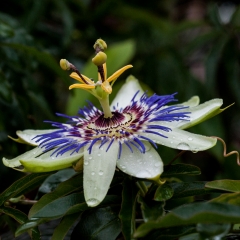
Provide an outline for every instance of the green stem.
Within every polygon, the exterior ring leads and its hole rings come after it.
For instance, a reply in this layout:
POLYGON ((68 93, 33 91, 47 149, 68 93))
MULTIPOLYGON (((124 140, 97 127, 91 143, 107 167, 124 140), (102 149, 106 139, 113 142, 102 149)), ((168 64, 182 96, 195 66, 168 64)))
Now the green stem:
POLYGON ((110 118, 112 117, 112 113, 110 109, 109 102, 109 98, 107 95, 107 97, 100 100, 99 98, 99 100, 102 107, 104 113, 104 117, 106 118, 110 118))
POLYGON ((137 181, 136 183, 138 187, 140 190, 142 196, 144 197, 148 191, 148 189, 144 182, 145 181, 137 181))

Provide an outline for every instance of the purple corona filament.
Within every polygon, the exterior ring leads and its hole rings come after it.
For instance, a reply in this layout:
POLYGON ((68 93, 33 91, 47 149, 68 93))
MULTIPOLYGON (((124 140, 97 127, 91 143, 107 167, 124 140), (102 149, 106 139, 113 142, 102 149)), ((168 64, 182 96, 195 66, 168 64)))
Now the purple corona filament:
POLYGON ((54 149, 56 150, 51 154, 58 156, 70 151, 72 155, 75 152, 79 152, 84 146, 88 145, 87 149, 90 155, 95 143, 100 141, 100 147, 106 144, 108 145, 106 150, 107 152, 115 140, 119 143, 119 149, 118 158, 122 157, 121 156, 122 145, 125 144, 132 153, 136 149, 142 153, 145 153, 145 147, 142 141, 147 141, 156 147, 155 142, 151 140, 151 134, 155 134, 165 138, 164 132, 168 132, 172 129, 163 125, 165 124, 163 123, 183 120, 188 121, 189 116, 189 112, 183 112, 182 109, 188 108, 185 106, 176 105, 170 106, 166 106, 168 103, 177 101, 174 97, 176 93, 171 95, 159 96, 155 94, 149 97, 145 93, 136 101, 137 92, 132 99, 129 105, 124 108, 119 109, 119 107, 115 106, 111 118, 104 118, 103 112, 98 109, 90 102, 89 102, 87 107, 80 109, 77 116, 70 116, 62 114, 56 114, 69 119, 68 124, 47 121, 59 129, 53 132, 36 136, 35 139, 40 143, 40 147, 44 148, 47 151, 54 149), (150 134, 149 138, 141 134, 146 133, 150 134))

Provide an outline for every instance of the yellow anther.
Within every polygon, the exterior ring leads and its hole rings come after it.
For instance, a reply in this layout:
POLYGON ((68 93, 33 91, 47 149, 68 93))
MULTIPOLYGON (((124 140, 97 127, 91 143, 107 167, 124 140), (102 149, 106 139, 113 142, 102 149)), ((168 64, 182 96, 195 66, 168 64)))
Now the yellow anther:
POLYGON ((92 61, 96 66, 100 66, 102 65, 106 62, 107 58, 107 56, 104 52, 100 51, 100 53, 99 51, 93 59, 92 57, 92 61))
POLYGON ((107 49, 107 45, 105 41, 101 39, 97 39, 97 40, 94 45, 93 48, 96 50, 98 48, 102 51, 106 50, 107 49))
POLYGON ((64 70, 70 70, 70 63, 65 59, 61 59, 60 62, 60 67, 64 70))

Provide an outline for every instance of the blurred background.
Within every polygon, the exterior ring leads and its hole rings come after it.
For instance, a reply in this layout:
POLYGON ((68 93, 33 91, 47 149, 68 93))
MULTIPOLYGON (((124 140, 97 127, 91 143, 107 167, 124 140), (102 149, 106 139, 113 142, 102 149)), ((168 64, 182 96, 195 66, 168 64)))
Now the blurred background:
MULTIPOLYGON (((55 116, 56 112, 65 113, 75 115, 79 107, 85 106, 87 99, 95 101, 82 90, 69 91, 68 86, 75 81, 70 79, 67 72, 62 71, 59 66, 59 60, 64 57, 77 66, 80 72, 96 79, 97 70, 91 63, 91 59, 94 54, 93 45, 96 39, 101 38, 108 43, 108 75, 127 63, 135 66, 122 75, 116 84, 116 90, 124 83, 124 79, 130 74, 134 75, 150 93, 165 94, 178 93, 179 102, 183 102, 194 95, 198 95, 202 102, 215 98, 224 98, 224 107, 236 103, 220 115, 196 127, 189 129, 189 131, 210 136, 214 135, 224 138, 229 150, 240 149, 240 70, 239 66, 240 58, 240 6, 239 1, 173 0, 149 1, 125 0, 116 1, 106 0, 9 0, 1 2, 0 17, 0 157, 13 158, 31 148, 8 139, 8 135, 15 137, 16 130, 31 129, 46 129, 51 128, 44 120, 66 121, 55 116)), ((201 167, 202 173, 196 180, 210 180, 222 178, 240 179, 240 168, 236 163, 236 157, 222 158, 222 145, 218 143, 216 147, 207 152, 184 154, 179 161, 196 165, 201 167)), ((2 191, 23 174, 5 167, 0 162, 0 190, 2 191)), ((166 164, 177 154, 176 150, 159 147, 158 150, 166 164)))

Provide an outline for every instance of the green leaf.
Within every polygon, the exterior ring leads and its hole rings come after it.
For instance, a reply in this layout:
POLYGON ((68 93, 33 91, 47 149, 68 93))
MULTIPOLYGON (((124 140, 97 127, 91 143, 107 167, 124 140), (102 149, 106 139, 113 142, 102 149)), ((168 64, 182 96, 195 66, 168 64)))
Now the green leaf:
POLYGON ((141 205, 141 209, 143 218, 145 222, 158 220, 163 216, 164 212, 163 208, 164 206, 164 202, 160 202, 150 201, 145 199, 141 196, 139 196, 138 199, 138 201, 141 205))
POLYGON ((172 187, 167 184, 162 184, 164 185, 159 186, 156 191, 154 195, 154 200, 157 201, 165 201, 169 199, 173 196, 174 192, 172 188, 172 187))
POLYGON ((0 22, 0 37, 2 38, 6 38, 13 37, 14 35, 14 31, 12 27, 5 22, 4 23, 1 19, 0 22))
POLYGON ((200 236, 204 239, 221 239, 228 234, 228 233, 231 228, 231 224, 227 223, 223 223, 221 224, 217 223, 213 224, 205 223, 199 223, 198 225, 197 223, 196 229, 200 234, 200 236))
POLYGON ((135 230, 135 223, 136 203, 136 199, 138 191, 138 189, 133 181, 132 182, 129 178, 125 178, 123 183, 122 200, 121 211, 120 209, 119 217, 121 221, 122 227, 122 232, 124 236, 125 239, 128 240, 132 239, 132 236, 135 230))
POLYGON ((161 176, 161 178, 172 177, 172 176, 183 175, 200 175, 201 173, 201 171, 199 167, 193 165, 185 164, 180 164, 182 163, 178 164, 164 166, 164 171, 161 176))
MULTIPOLYGON (((26 214, 17 209, 12 208, 10 207, 6 207, 2 206, 1 208, 0 206, 0 212, 5 214, 11 217, 17 221, 17 222, 21 224, 25 224, 28 220, 28 218, 26 214)), ((32 232, 28 233, 32 235, 32 240, 40 240, 40 233, 37 228, 32 229, 32 232)))
POLYGON ((225 180, 217 180, 209 182, 206 183, 205 187, 207 188, 216 189, 232 192, 240 192, 240 180, 231 180, 227 179, 225 180))
POLYGON ((7 207, 1 206, 0 208, 0 212, 6 214, 11 217, 15 219, 18 223, 22 224, 25 223, 28 219, 27 215, 19 210, 9 207, 7 207))
POLYGON ((216 38, 209 54, 207 58, 205 66, 206 66, 206 89, 211 95, 216 96, 217 95, 216 90, 216 80, 219 63, 220 58, 221 58, 224 47, 227 42, 229 38, 229 36, 228 35, 224 33, 225 34, 219 34, 216 38))
POLYGON ((60 78, 64 80, 68 83, 69 81, 69 77, 67 73, 62 70, 59 66, 59 63, 47 52, 42 51, 38 50, 34 47, 27 46, 22 44, 14 43, 5 43, 1 42, 0 44, 3 46, 12 48, 17 50, 22 51, 33 56, 37 58, 37 60, 43 64, 57 74, 60 78))
POLYGON ((240 220, 240 206, 236 206, 227 204, 219 203, 203 202, 205 203, 195 203, 183 205, 173 210, 169 213, 164 216, 160 221, 150 221, 141 225, 136 231, 134 235, 136 237, 140 237, 144 236, 148 233, 154 229, 162 228, 166 228, 175 226, 202 223, 238 223, 240 220))
POLYGON ((69 169, 65 169, 58 171, 59 172, 53 174, 46 178, 44 182, 42 184, 39 189, 39 192, 44 193, 49 193, 56 189, 57 186, 61 183, 67 180, 75 175, 77 173, 71 168, 67 168, 69 169))
MULTIPOLYGON (((85 202, 84 196, 82 192, 80 193, 74 193, 67 196, 62 197, 55 200, 45 206, 40 210, 33 215, 31 215, 31 218, 55 218, 63 216, 70 208, 77 204, 85 202)), ((84 206, 83 209, 84 211, 86 208, 86 206, 84 206)))
POLYGON ((164 229, 157 230, 153 231, 150 233, 145 237, 144 236, 143 240, 155 239, 153 240, 174 240, 183 235, 191 233, 196 231, 196 230, 195 226, 191 226, 191 225, 189 226, 184 226, 172 227, 164 229))
MULTIPOLYGON (((129 40, 118 43, 112 45, 105 51, 108 57, 107 66, 107 75, 109 76, 123 66, 128 63, 133 56, 135 52, 135 42, 132 40, 129 40)), ((74 94, 73 95, 69 97, 69 99, 66 110, 68 115, 74 115, 78 111, 79 107, 83 107, 86 103, 86 99, 87 99, 94 103, 96 102, 95 98, 90 94, 86 91, 77 89, 73 89, 74 94)), ((90 58, 81 72, 85 75, 95 80, 99 79, 97 77, 97 69, 96 67, 92 62, 90 58)))
POLYGON ((211 202, 215 202, 226 203, 240 206, 240 193, 227 193, 220 195, 221 196, 215 198, 211 200, 211 202))
POLYGON ((24 177, 20 179, 15 182, 0 195, 0 206, 7 200, 10 198, 18 196, 30 191, 40 185, 49 174, 50 173, 39 173, 35 174, 31 174, 24 177))
POLYGON ((71 240, 87 239, 96 240, 104 239, 111 240, 115 240, 121 231, 121 227, 120 222, 118 216, 118 208, 108 207, 104 208, 96 208, 92 210, 88 211, 86 211, 83 213, 79 222, 74 229, 71 238, 71 240))
POLYGON ((201 240, 200 235, 199 233, 194 233, 184 236, 180 237, 179 240, 201 240))
POLYGON ((169 183, 169 186, 173 189, 174 193, 173 197, 176 198, 180 198, 190 196, 200 195, 205 194, 211 191, 210 189, 206 189, 205 186, 206 182, 178 182, 174 183, 169 183))
MULTIPOLYGON (((23 224, 16 230, 15 235, 16 237, 29 230, 33 230, 34 231, 38 225, 43 223, 47 221, 46 219, 33 219, 35 220, 27 221, 23 224)), ((37 234, 36 230, 34 233, 36 232, 37 234)))
POLYGON ((53 234, 51 240, 64 240, 67 233, 72 226, 79 217, 79 213, 74 214, 68 215, 64 217, 63 218, 60 223, 55 229, 53 234))
POLYGON ((52 192, 44 195, 37 203, 33 205, 29 212, 29 218, 31 218, 39 212, 43 208, 47 205, 59 198, 77 190, 82 189, 83 183, 83 176, 82 174, 78 174, 70 179, 58 185, 58 187, 52 192))

